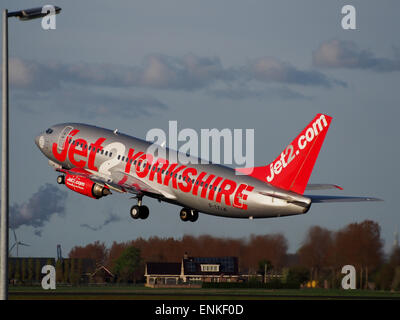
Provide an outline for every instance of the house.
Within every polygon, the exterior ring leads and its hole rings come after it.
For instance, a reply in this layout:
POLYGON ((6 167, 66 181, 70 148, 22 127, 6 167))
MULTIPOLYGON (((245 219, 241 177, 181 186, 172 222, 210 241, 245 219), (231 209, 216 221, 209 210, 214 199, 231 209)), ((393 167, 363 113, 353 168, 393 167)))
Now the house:
POLYGON ((176 262, 172 263, 168 262, 150 262, 146 263, 145 271, 146 285, 151 287, 158 286, 170 286, 194 284, 198 284, 204 282, 237 282, 239 278, 238 267, 238 261, 237 257, 189 257, 185 254, 181 262, 176 262))

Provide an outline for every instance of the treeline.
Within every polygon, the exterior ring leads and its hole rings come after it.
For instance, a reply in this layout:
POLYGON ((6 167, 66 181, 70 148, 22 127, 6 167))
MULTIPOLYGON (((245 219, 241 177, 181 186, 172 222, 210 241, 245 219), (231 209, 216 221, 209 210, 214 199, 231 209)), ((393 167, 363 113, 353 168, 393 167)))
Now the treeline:
POLYGON ((359 223, 352 223, 338 231, 332 231, 318 226, 314 226, 310 228, 302 245, 297 252, 299 259, 299 265, 307 268, 310 272, 310 280, 314 280, 327 283, 331 287, 339 287, 341 278, 341 270, 344 265, 352 265, 356 268, 357 274, 357 288, 365 289, 369 288, 386 289, 400 289, 400 249, 395 247, 387 258, 383 251, 383 241, 380 234, 380 227, 378 223, 368 220, 359 223))
POLYGON ((288 247, 287 240, 284 235, 280 233, 267 235, 252 235, 247 238, 224 238, 205 235, 197 237, 186 235, 180 239, 152 237, 148 239, 139 238, 131 241, 120 243, 114 242, 109 249, 99 241, 82 247, 77 245, 70 251, 69 258, 90 258, 114 271, 120 279, 135 281, 144 275, 144 262, 180 262, 185 252, 192 256, 233 256, 238 257, 240 273, 251 275, 264 274, 284 274, 292 281, 303 283, 314 280, 320 286, 326 286, 336 288, 340 287, 341 269, 344 265, 354 265, 357 271, 357 288, 363 288, 374 287, 380 289, 400 289, 400 248, 395 248, 387 258, 383 251, 383 241, 381 237, 379 224, 369 220, 358 223, 352 223, 337 231, 329 230, 315 225, 309 229, 301 246, 295 255, 288 255, 287 251, 288 247), (128 261, 134 261, 135 267, 121 277, 121 270, 126 270, 131 265, 128 261), (136 257, 129 259, 121 258, 129 250, 136 257))
POLYGON ((83 247, 79 246, 72 248, 69 254, 69 258, 91 258, 104 265, 111 270, 114 269, 116 261, 127 248, 134 247, 140 250, 141 259, 146 262, 180 262, 186 252, 189 256, 206 257, 233 256, 238 257, 239 263, 239 269, 245 272, 253 273, 257 271, 259 266, 259 262, 266 259, 271 262, 271 267, 278 270, 285 265, 288 247, 287 240, 282 234, 273 234, 271 235, 252 235, 247 239, 220 238, 207 235, 202 235, 197 237, 186 235, 180 239, 152 237, 148 239, 139 238, 131 241, 120 243, 114 242, 110 248, 107 248, 104 243, 96 242, 83 247))
POLYGON ((43 265, 47 264, 50 265, 54 265, 54 259, 32 258, 9 258, 8 263, 8 278, 10 282, 16 284, 20 283, 29 284, 36 284, 41 282, 42 276, 41 272, 43 265))

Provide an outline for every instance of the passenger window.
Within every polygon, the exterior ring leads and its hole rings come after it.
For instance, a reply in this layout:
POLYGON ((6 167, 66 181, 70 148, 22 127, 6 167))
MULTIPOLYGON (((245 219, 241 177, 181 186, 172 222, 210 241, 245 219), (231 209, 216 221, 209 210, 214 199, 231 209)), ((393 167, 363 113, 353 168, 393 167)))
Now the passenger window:
POLYGON ((112 152, 110 152, 109 156, 111 157, 112 156, 112 152))
POLYGON ((120 156, 119 154, 117 158, 119 161, 121 157, 120 156))
POLYGON ((123 162, 125 157, 123 156, 122 156, 122 160, 123 162))

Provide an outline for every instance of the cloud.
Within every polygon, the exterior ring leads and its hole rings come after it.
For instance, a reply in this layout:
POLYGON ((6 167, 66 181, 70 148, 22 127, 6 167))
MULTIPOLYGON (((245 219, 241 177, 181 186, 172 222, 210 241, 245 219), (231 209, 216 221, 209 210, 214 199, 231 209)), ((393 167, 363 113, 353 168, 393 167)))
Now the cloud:
POLYGON ((153 54, 145 57, 143 63, 139 66, 132 66, 112 64, 85 63, 65 64, 50 62, 48 64, 14 58, 10 59, 10 80, 12 85, 22 89, 45 90, 59 88, 65 83, 69 83, 120 88, 136 87, 158 89, 191 90, 204 88, 219 80, 232 80, 233 75, 231 71, 223 68, 220 59, 216 57, 200 57, 190 54, 180 57, 172 57, 160 54, 153 54))
POLYGON ((242 65, 228 67, 224 67, 219 57, 200 57, 193 54, 189 54, 179 57, 174 57, 161 54, 152 54, 146 56, 141 64, 137 66, 110 64, 88 63, 75 63, 67 64, 50 62, 42 63, 14 58, 10 61, 11 81, 16 88, 40 91, 63 88, 68 85, 104 87, 111 88, 143 88, 147 89, 192 91, 196 90, 213 89, 221 84, 229 88, 239 88, 243 84, 251 82, 259 84, 274 83, 279 84, 322 87, 345 86, 343 82, 332 79, 319 71, 311 69, 302 70, 287 62, 271 57, 263 57, 252 60, 242 65))
POLYGON ((362 50, 352 41, 345 41, 336 39, 321 44, 317 50, 313 54, 313 65, 317 67, 328 68, 368 69, 378 72, 383 72, 400 71, 400 57, 397 51, 395 49, 395 58, 393 59, 375 57, 373 53, 367 50, 362 50))
POLYGON ((88 229, 94 231, 98 231, 100 230, 107 225, 112 223, 120 221, 121 219, 120 217, 112 213, 111 213, 102 224, 97 227, 94 227, 87 224, 81 224, 80 226, 88 229))
POLYGON ((20 204, 15 204, 10 207, 10 226, 12 229, 16 229, 23 225, 27 226, 31 226, 35 228, 35 234, 40 236, 41 232, 40 228, 44 226, 50 219, 54 215, 58 215, 63 216, 65 213, 65 205, 67 194, 68 193, 48 183, 38 188, 40 189, 32 195, 28 202, 20 204))
POLYGON ((85 88, 73 86, 69 86, 64 89, 53 90, 45 92, 31 91, 26 91, 22 90, 13 92, 13 99, 15 105, 26 112, 35 113, 51 112, 56 105, 58 110, 67 113, 68 115, 75 114, 84 117, 90 117, 90 118, 115 116, 124 117, 133 117, 148 116, 159 110, 164 110, 169 109, 167 105, 156 98, 145 94, 139 95, 135 95, 125 91, 121 92, 115 92, 111 90, 103 90, 99 91, 92 88, 85 88), (31 103, 35 100, 35 104, 31 103))
POLYGON ((331 87, 335 84, 340 85, 341 83, 328 78, 325 74, 315 70, 301 70, 290 64, 271 57, 263 57, 252 61, 246 66, 244 72, 247 72, 250 78, 262 82, 273 82, 306 86, 314 86, 331 87))
POLYGON ((277 99, 290 100, 295 99, 306 100, 310 100, 311 98, 300 93, 285 87, 258 89, 255 90, 243 87, 244 88, 236 88, 216 89, 210 90, 208 93, 219 99, 243 100, 246 99, 255 99, 259 100, 266 99, 277 99))

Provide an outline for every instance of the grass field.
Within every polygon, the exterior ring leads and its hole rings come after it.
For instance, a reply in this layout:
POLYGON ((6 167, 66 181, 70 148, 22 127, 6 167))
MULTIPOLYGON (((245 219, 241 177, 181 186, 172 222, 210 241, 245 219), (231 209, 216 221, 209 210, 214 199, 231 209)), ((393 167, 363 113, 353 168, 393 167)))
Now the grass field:
POLYGON ((335 290, 313 289, 290 290, 286 289, 273 290, 259 289, 196 289, 192 288, 184 289, 159 289, 147 288, 140 286, 103 286, 99 287, 89 286, 83 286, 79 287, 59 287, 55 290, 44 290, 40 287, 9 287, 9 300, 46 300, 50 299, 59 300, 250 300, 313 299, 396 299, 400 299, 400 292, 351 290, 335 290))

